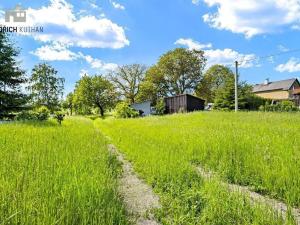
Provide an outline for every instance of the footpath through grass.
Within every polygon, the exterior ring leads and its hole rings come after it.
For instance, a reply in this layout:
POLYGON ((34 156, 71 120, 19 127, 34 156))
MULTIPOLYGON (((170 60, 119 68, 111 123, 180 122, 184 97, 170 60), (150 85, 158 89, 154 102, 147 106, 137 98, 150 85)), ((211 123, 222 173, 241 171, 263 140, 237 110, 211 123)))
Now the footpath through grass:
MULTIPOLYGON (((166 224, 283 224, 283 221, 270 210, 258 205, 251 205, 250 200, 237 194, 229 193, 225 187, 221 187, 219 181, 206 182, 197 176, 191 164, 196 162, 207 169, 215 171, 225 180, 229 182, 251 186, 254 190, 285 201, 286 203, 296 207, 300 207, 300 116, 296 114, 256 113, 213 113, 197 113, 159 117, 154 117, 130 120, 97 120, 97 125, 126 155, 133 163, 135 168, 160 195, 162 199, 163 208, 158 214, 162 222, 166 224)), ((289 223, 293 223, 290 219, 289 223)))
POLYGON ((68 119, 60 126, 53 122, 39 123, 16 123, 0 125, 0 157, 1 161, 0 172, 0 225, 7 225, 14 224, 33 225, 60 224, 65 225, 87 224, 124 225, 128 224, 122 204, 118 198, 117 189, 117 176, 120 171, 120 167, 115 158, 110 157, 107 151, 106 142, 101 134, 96 131, 91 120, 78 118, 74 119, 68 119))

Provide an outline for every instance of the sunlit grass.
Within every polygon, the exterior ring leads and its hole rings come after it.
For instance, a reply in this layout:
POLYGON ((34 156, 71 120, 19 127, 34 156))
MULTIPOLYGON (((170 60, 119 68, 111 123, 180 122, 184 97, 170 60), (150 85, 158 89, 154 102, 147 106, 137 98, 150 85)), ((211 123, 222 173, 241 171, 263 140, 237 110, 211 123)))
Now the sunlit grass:
POLYGON ((118 198, 117 189, 117 178, 120 168, 116 160, 108 155, 104 138, 94 128, 92 120, 76 118, 77 119, 68 119, 60 126, 53 122, 39 123, 16 123, 0 125, 0 157, 1 161, 0 172, 0 224, 4 225, 13 224, 43 225, 58 224, 127 224, 123 207, 118 198))
POLYGON ((269 210, 258 205, 251 205, 248 199, 228 192, 225 187, 219 187, 218 182, 206 182, 197 176, 193 169, 192 162, 199 164, 207 169, 217 172, 224 181, 250 186, 256 191, 284 201, 288 204, 296 207, 300 206, 300 146, 299 141, 300 135, 299 114, 255 113, 197 113, 159 117, 153 117, 130 120, 98 120, 97 125, 126 155, 134 164, 135 168, 160 195, 163 202, 163 209, 159 215, 162 221, 169 224, 283 224, 282 220, 269 210))

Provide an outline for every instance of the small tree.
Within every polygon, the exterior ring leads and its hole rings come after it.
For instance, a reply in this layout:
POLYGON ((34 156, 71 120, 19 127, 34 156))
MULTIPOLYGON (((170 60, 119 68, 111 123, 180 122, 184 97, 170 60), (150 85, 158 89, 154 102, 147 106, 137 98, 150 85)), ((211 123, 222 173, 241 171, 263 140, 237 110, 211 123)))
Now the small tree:
POLYGON ((55 112, 54 118, 56 119, 59 125, 61 125, 63 120, 64 120, 65 114, 62 112, 55 112))
POLYGON ((112 83, 104 77, 100 76, 94 76, 92 77, 88 76, 84 76, 77 84, 74 93, 74 101, 76 105, 82 108, 87 107, 85 108, 96 107, 100 110, 100 114, 103 118, 105 110, 111 108, 116 104, 117 94, 112 83))
POLYGON ((30 80, 30 85, 28 88, 31 93, 31 100, 35 106, 47 106, 53 113, 59 106, 61 97, 62 98, 64 87, 64 79, 57 76, 57 71, 51 66, 45 63, 36 65, 32 71, 32 74, 30 80))
POLYGON ((166 105, 164 99, 159 99, 161 100, 158 100, 155 106, 155 110, 157 115, 163 115, 165 113, 166 109, 166 105))
POLYGON ((74 97, 73 93, 72 92, 68 94, 64 102, 63 103, 63 108, 67 110, 69 110, 71 117, 73 113, 74 103, 73 97, 74 97))

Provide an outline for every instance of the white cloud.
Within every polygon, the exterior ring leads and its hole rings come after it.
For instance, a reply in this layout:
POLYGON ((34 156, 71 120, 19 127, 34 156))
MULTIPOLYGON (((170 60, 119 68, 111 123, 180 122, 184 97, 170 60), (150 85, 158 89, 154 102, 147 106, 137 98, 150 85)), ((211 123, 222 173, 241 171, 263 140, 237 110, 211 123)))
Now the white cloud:
POLYGON ((285 64, 281 64, 276 67, 275 70, 281 72, 287 72, 291 73, 296 72, 300 72, 300 60, 296 58, 293 58, 293 57, 289 59, 285 64))
POLYGON ((207 50, 205 51, 205 55, 207 58, 207 66, 209 67, 215 64, 219 64, 227 66, 233 66, 236 60, 240 62, 240 67, 242 68, 246 68, 253 67, 255 62, 254 60, 256 55, 252 54, 243 54, 239 53, 236 51, 227 48, 227 49, 220 50, 222 49, 207 50))
POLYGON ((239 61, 241 63, 240 66, 242 68, 248 68, 254 66, 256 62, 255 61, 255 55, 253 54, 242 54, 236 51, 227 48, 222 50, 223 49, 210 49, 212 48, 212 44, 211 43, 207 44, 202 44, 190 38, 186 39, 182 38, 178 40, 173 44, 177 44, 185 46, 190 50, 203 50, 204 54, 207 59, 207 67, 209 67, 216 64, 219 64, 227 66, 233 66, 235 62, 235 61, 239 61))
POLYGON ((88 55, 86 55, 80 52, 76 53, 69 50, 68 46, 64 46, 59 43, 54 43, 52 44, 43 46, 37 49, 33 52, 30 53, 36 56, 41 60, 48 61, 70 61, 82 59, 86 61, 91 67, 91 68, 101 71, 99 72, 103 72, 110 71, 116 69, 118 65, 114 63, 107 63, 97 58, 93 58, 92 56, 88 55))
POLYGON ((113 63, 106 63, 99 59, 93 57, 89 55, 84 55, 81 53, 79 53, 83 59, 85 59, 87 63, 89 63, 93 69, 96 69, 102 71, 110 71, 115 69, 119 66, 117 64, 113 63))
MULTIPOLYGON (((44 6, 38 9, 29 8, 27 11, 27 19, 26 26, 44 26, 44 33, 35 34, 33 37, 38 40, 44 42, 59 42, 64 44, 87 48, 107 48, 120 49, 130 44, 126 37, 124 29, 107 18, 98 18, 90 15, 78 17, 74 14, 72 5, 65 0, 50 0, 49 6, 44 6)), ((4 24, 4 18, 2 15, 0 22, 4 24)), ((13 24, 6 23, 6 25, 11 25, 13 24)), ((19 24, 23 26, 25 24, 19 24)))
POLYGON ((115 2, 116 1, 111 1, 111 3, 115 9, 124 10, 125 10, 125 7, 119 3, 115 2))
POLYGON ((217 7, 217 11, 213 13, 208 13, 203 16, 204 21, 208 23, 212 27, 223 30, 228 30, 235 33, 241 33, 250 38, 256 35, 277 32, 281 30, 285 27, 289 27, 295 29, 300 26, 300 0, 226 0, 203 0, 210 7, 217 7))
POLYGON ((208 48, 212 48, 212 44, 210 43, 206 44, 202 44, 198 42, 191 39, 187 39, 181 38, 177 40, 174 44, 178 45, 182 45, 188 47, 190 51, 191 50, 195 49, 196 50, 200 50, 208 48))
POLYGON ((61 45, 62 44, 55 42, 57 43, 55 43, 51 45, 46 45, 39 48, 32 52, 31 53, 36 56, 41 60, 50 61, 72 61, 78 58, 78 54, 75 53, 71 51, 65 46, 61 45))

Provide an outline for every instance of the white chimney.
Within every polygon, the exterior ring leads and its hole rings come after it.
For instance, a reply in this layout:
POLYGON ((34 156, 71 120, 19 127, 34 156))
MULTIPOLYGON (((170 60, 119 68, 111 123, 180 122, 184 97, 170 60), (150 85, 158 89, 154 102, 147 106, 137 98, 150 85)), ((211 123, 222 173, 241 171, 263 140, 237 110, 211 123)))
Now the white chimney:
POLYGON ((270 82, 268 77, 264 82, 264 85, 268 85, 270 82))

